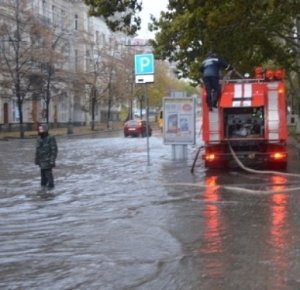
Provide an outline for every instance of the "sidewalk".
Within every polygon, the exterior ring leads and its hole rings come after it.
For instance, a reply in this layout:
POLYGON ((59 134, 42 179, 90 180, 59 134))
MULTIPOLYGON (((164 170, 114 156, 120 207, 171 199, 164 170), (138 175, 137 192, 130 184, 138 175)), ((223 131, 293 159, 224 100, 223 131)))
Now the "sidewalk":
MULTIPOLYGON (((65 128, 53 128, 49 129, 49 133, 54 136, 74 136, 96 134, 102 132, 109 132, 122 129, 122 122, 114 122, 112 128, 107 129, 106 124, 107 123, 103 123, 95 125, 95 129, 92 131, 90 127, 91 126, 74 126, 73 128, 73 132, 72 134, 68 134, 68 130, 65 126, 65 128)), ((2 132, 4 131, 0 132, 0 141, 2 140, 13 139, 19 139, 20 135, 19 131, 7 132, 2 132)), ((36 138, 37 136, 37 131, 25 131, 25 138, 36 138)))
POLYGON ((292 146, 293 146, 299 150, 300 150, 300 138, 299 134, 297 134, 293 132, 289 132, 288 137, 288 144, 292 146))

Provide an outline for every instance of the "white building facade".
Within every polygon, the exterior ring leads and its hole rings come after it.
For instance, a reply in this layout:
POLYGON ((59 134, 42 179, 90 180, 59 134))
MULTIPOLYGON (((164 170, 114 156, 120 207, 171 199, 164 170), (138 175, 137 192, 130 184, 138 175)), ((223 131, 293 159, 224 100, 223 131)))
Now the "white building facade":
MULTIPOLYGON (((65 56, 65 61, 60 67, 56 65, 55 69, 65 73, 64 77, 61 81, 57 81, 56 87, 51 90, 51 95, 48 114, 48 121, 55 126, 63 126, 69 122, 80 125, 86 124, 87 126, 91 121, 91 87, 93 83, 84 80, 83 76, 78 82, 75 77, 89 73, 97 75, 95 68, 91 64, 96 63, 100 72, 101 70, 100 63, 95 60, 97 56, 92 48, 97 45, 97 51, 106 50, 111 46, 108 45, 112 42, 120 44, 119 49, 127 42, 127 38, 123 35, 112 33, 108 28, 102 19, 88 16, 88 10, 81 0, 17 0, 25 3, 28 10, 45 26, 49 27, 54 31, 56 39, 53 49, 57 50, 61 50, 61 54, 65 56)), ((1 88, 0 99, 0 130, 4 130, 11 129, 18 126, 20 118, 18 107, 18 100, 14 96, 13 90, 7 88, 1 88)), ((46 105, 43 97, 39 94, 27 94, 22 102, 23 123, 30 129, 33 124, 46 121, 46 105)), ((103 101, 97 99, 95 106, 95 122, 99 122, 104 121, 103 114, 107 108, 107 104, 103 101)), ((118 118, 117 114, 120 110, 120 104, 114 103, 112 107, 112 120, 118 118)), ((0 1, 0 16, 6 15, 6 1, 0 1)), ((110 55, 107 50, 101 57, 109 57, 110 55)), ((1 74, 0 79, 5 79, 5 74, 1 74)), ((105 92, 104 79, 101 84, 105 92)), ((94 85, 97 87, 100 80, 97 80, 94 85)), ((2 44, 6 40, 2 37, 2 44)))

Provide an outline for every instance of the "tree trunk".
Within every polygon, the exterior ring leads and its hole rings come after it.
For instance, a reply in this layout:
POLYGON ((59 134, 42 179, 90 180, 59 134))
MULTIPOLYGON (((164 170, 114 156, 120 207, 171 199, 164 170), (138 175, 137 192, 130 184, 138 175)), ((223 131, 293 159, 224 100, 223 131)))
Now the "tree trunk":
POLYGON ((46 101, 45 99, 46 105, 46 123, 49 124, 49 107, 51 96, 50 88, 51 76, 51 67, 49 67, 48 70, 47 86, 46 91, 46 101))
POLYGON ((46 106, 46 123, 49 124, 49 109, 50 99, 47 95, 46 106))
POLYGON ((298 90, 300 87, 300 74, 299 70, 300 64, 300 36, 299 38, 300 30, 300 16, 299 14, 296 20, 297 32, 298 36, 297 41, 297 68, 298 66, 297 75, 297 90, 296 88, 297 93, 296 98, 298 105, 297 107, 298 109, 296 113, 299 113, 300 111, 300 100, 299 102, 300 97, 298 91, 298 90))
POLYGON ((25 135, 24 133, 23 118, 22 105, 23 103, 21 99, 21 96, 17 96, 17 101, 19 116, 19 128, 20 138, 23 139, 24 139, 25 135))
POLYGON ((111 119, 111 112, 112 100, 110 95, 108 102, 108 106, 107 117, 107 129, 111 128, 110 127, 111 119))
POLYGON ((96 100, 95 96, 93 96, 91 102, 91 129, 92 131, 95 130, 95 110, 96 100))

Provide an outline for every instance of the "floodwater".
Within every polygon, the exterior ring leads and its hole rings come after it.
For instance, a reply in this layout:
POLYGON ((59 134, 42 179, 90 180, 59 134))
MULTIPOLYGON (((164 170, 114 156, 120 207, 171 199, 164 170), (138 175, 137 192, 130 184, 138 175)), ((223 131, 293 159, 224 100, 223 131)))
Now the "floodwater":
MULTIPOLYGON (((35 140, 13 140, 0 142, 1 161, 0 168, 0 289, 75 289, 118 290, 133 289, 158 290, 271 289, 300 289, 300 190, 289 190, 299 187, 299 177, 276 175, 254 175, 237 170, 224 172, 206 172, 199 159, 193 175, 190 171, 197 147, 189 148, 187 161, 173 160, 170 147, 163 144, 161 137, 158 133, 150 138, 150 165, 147 164, 146 138, 125 138, 119 134, 106 136, 96 135, 88 137, 58 137, 59 155, 54 171, 56 186, 52 192, 45 192, 40 189, 39 169, 33 164, 35 140), (249 189, 254 191, 245 192, 241 189, 249 189)), ((289 170, 296 172, 298 159, 296 152, 289 170)))

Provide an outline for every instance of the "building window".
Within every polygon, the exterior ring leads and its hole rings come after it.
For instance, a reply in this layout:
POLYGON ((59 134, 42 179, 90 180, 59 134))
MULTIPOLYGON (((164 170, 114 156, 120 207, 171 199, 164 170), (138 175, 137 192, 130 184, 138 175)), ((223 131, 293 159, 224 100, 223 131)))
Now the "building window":
POLYGON ((90 51, 88 50, 86 50, 86 71, 89 71, 90 63, 91 62, 90 51))
POLYGON ((99 44, 99 32, 97 29, 96 34, 96 43, 99 44))
POLYGON ((47 13, 46 8, 46 1, 44 0, 42 2, 42 15, 45 16, 46 16, 47 13))
POLYGON ((52 22, 54 25, 58 23, 55 22, 57 22, 56 15, 56 9, 55 5, 52 5, 52 22))
MULTIPOLYGON (((32 0, 32 10, 34 10, 36 6, 36 1, 34 0, 32 0)), ((1 1, 0 0, 0 2, 1 2, 1 1)))
POLYGON ((16 122, 20 121, 20 116, 18 108, 18 105, 16 100, 13 100, 13 121, 16 122))
POLYGON ((79 15, 75 14, 74 19, 74 29, 77 30, 78 30, 78 16, 79 15))
POLYGON ((76 72, 78 68, 78 51, 76 48, 74 51, 75 56, 74 54, 75 61, 74 59, 75 67, 76 72))
POLYGON ((102 44, 106 44, 106 38, 104 33, 101 33, 101 38, 102 38, 101 42, 102 44))
POLYGON ((62 8, 61 12, 61 16, 60 14, 61 20, 60 23, 61 21, 60 25, 61 23, 61 28, 65 28, 65 12, 62 8))

